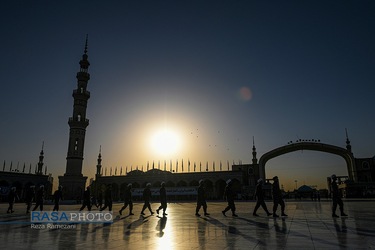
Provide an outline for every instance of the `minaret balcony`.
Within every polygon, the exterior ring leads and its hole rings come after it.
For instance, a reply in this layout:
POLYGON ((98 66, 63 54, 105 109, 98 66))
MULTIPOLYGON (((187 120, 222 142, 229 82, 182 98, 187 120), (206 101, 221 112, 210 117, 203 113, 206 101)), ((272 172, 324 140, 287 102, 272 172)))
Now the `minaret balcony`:
POLYGON ((76 89, 74 90, 73 91, 73 96, 74 98, 76 97, 83 96, 86 98, 84 99, 89 99, 90 97, 90 92, 86 90, 80 89, 76 89))
POLYGON ((78 72, 76 76, 77 79, 80 80, 85 81, 87 82, 90 78, 90 74, 86 72, 80 71, 82 72, 78 72))
POLYGON ((79 120, 75 119, 72 117, 70 117, 68 123, 70 127, 75 127, 86 128, 89 124, 89 119, 83 119, 79 120))

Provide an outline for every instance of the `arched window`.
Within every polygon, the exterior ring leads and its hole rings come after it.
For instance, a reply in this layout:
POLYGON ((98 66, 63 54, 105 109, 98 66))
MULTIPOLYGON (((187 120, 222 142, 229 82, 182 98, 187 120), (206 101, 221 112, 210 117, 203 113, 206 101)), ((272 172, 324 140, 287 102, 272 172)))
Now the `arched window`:
POLYGON ((80 122, 81 120, 81 114, 78 114, 77 117, 77 121, 80 122))
POLYGON ((78 139, 79 141, 78 137, 75 141, 75 143, 74 150, 77 151, 78 149, 78 139))

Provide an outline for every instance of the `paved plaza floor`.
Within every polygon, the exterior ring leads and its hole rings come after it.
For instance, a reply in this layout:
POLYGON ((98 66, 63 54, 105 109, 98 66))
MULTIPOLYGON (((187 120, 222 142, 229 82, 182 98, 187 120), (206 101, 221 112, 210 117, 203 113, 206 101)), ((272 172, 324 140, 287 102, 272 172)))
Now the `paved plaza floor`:
MULTIPOLYGON (((167 217, 154 215, 150 216, 147 210, 145 216, 139 216, 143 203, 135 203, 133 211, 135 215, 128 216, 128 209, 124 210, 123 215, 119 216, 118 212, 122 204, 118 203, 114 204, 113 210, 115 218, 113 224, 76 224, 75 228, 65 229, 32 229, 30 223, 30 216, 25 216, 25 205, 20 203, 15 205, 15 214, 6 214, 7 203, 0 203, 0 243, 1 249, 134 249, 228 249, 375 249, 375 201, 344 201, 345 211, 349 216, 335 219, 331 217, 331 203, 327 201, 316 202, 308 201, 286 201, 286 212, 289 216, 285 218, 277 218, 267 217, 261 207, 258 211, 259 217, 253 217, 252 212, 255 202, 236 202, 238 217, 232 217, 230 211, 225 218, 221 212, 227 203, 222 202, 208 202, 208 208, 209 216, 195 217, 195 202, 168 203, 167 217)), ((71 211, 79 209, 80 205, 61 205, 60 210, 71 211)), ((46 205, 44 211, 52 210, 52 205, 46 205)), ((155 211, 159 204, 155 203, 151 205, 155 211)), ((268 209, 272 209, 272 202, 267 202, 268 209)))

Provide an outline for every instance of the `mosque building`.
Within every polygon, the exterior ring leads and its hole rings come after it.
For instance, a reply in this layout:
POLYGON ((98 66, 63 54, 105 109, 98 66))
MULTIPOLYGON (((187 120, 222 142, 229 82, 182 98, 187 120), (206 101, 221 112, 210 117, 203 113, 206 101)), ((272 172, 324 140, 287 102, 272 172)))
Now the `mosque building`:
MULTIPOLYGON (((121 169, 117 175, 117 168, 113 173, 111 167, 109 176, 103 171, 101 149, 100 149, 97 161, 95 179, 88 185, 92 185, 92 194, 100 198, 106 185, 112 185, 113 201, 121 200, 127 185, 132 183, 134 199, 141 198, 142 191, 148 182, 152 184, 152 192, 157 196, 159 188, 163 181, 166 185, 167 193, 172 200, 184 200, 195 199, 197 186, 200 180, 204 181, 207 191, 207 199, 222 199, 225 187, 230 179, 240 199, 248 199, 253 197, 257 180, 261 178, 267 181, 265 170, 266 162, 272 158, 298 150, 310 150, 324 152, 337 155, 343 157, 347 164, 348 176, 339 176, 340 183, 339 187, 344 197, 375 197, 375 157, 365 158, 355 158, 352 152, 350 142, 347 135, 346 148, 325 144, 315 140, 300 140, 272 150, 262 155, 258 162, 254 139, 252 150, 252 162, 248 164, 234 163, 223 168, 222 163, 217 168, 213 162, 213 171, 208 171, 208 162, 203 170, 201 165, 187 163, 187 171, 178 172, 176 167, 174 171, 170 162, 168 171, 166 161, 163 167, 148 164, 146 169, 131 169, 123 174, 121 169)), ((59 185, 63 186, 63 195, 65 200, 71 200, 80 199, 87 184, 87 177, 82 175, 86 129, 89 124, 86 113, 90 93, 87 88, 90 77, 88 70, 90 65, 87 52, 87 36, 84 51, 80 63, 80 70, 76 73, 77 83, 77 88, 73 90, 73 113, 67 122, 70 128, 66 166, 64 175, 58 177, 59 185)), ((18 169, 13 169, 11 164, 9 171, 5 169, 5 162, 0 174, 0 199, 4 201, 11 187, 16 187, 18 196, 22 198, 29 187, 44 185, 47 195, 51 195, 53 179, 51 175, 47 175, 47 167, 43 167, 44 152, 42 146, 37 167, 33 173, 30 165, 28 173, 24 164, 22 172, 18 169)), ((180 166, 183 168, 183 161, 180 166)))

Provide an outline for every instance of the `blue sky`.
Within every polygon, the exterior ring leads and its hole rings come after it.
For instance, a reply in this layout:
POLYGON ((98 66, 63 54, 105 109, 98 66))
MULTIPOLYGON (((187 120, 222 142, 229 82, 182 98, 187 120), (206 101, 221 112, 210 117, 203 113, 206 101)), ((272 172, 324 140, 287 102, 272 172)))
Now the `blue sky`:
MULTIPOLYGON (((12 165, 36 165, 43 140, 45 144, 45 163, 55 178, 65 172, 66 157, 69 131, 68 118, 72 115, 73 99, 71 95, 76 86, 75 77, 84 48, 85 36, 89 35, 88 51, 91 78, 87 87, 91 94, 86 114, 91 123, 87 129, 83 174, 93 178, 98 152, 101 144, 104 167, 139 167, 153 161, 177 161, 211 162, 251 162, 252 140, 254 136, 259 158, 263 154, 292 140, 303 139, 319 139, 324 143, 345 147, 345 128, 347 128, 355 157, 373 157, 375 153, 373 144, 375 121, 373 110, 375 50, 375 3, 371 1, 183 1, 66 1, 62 2, 40 1, 6 1, 2 4, 0 19, 2 38, 0 49, 1 115, 0 160, 12 165), (152 136, 162 128, 173 131, 180 139, 180 148, 169 155, 160 155, 149 146, 152 136), (241 88, 248 90, 250 95, 240 97, 241 88)), ((325 177, 332 173, 347 175, 345 161, 337 156, 316 152, 300 151, 275 158, 266 164, 266 176, 278 175, 285 188, 293 188, 297 179, 299 183, 325 188, 325 177)))

